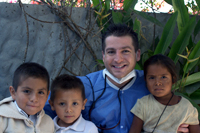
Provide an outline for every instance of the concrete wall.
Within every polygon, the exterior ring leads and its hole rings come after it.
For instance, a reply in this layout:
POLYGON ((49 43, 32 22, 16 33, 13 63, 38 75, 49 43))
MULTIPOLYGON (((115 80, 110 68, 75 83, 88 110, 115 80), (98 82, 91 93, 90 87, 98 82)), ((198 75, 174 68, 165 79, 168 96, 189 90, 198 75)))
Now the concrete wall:
MULTIPOLYGON (((27 16, 27 19, 29 31, 29 43, 27 48, 27 29, 25 18, 22 10, 18 4, 0 3, 0 69, 0 100, 10 95, 9 92, 9 87, 12 83, 13 74, 16 68, 25 60, 25 62, 36 62, 46 67, 52 79, 56 77, 61 69, 61 73, 67 73, 71 74, 70 71, 77 75, 85 75, 90 72, 96 71, 97 70, 95 61, 90 52, 86 47, 85 49, 85 44, 81 41, 82 39, 75 33, 68 28, 62 28, 64 27, 62 23, 44 23, 31 18, 27 16), (63 62, 70 56, 71 57, 65 66, 68 70, 62 69, 63 62), (81 42, 75 54, 72 53, 72 49, 74 49, 79 42, 81 42), (67 30, 68 35, 64 35, 64 30, 67 30), (27 54, 25 59, 25 57, 26 49, 27 49, 27 54), (85 65, 82 64, 81 61, 85 63, 85 65)), ((50 9, 46 6, 38 5, 24 5, 25 11, 32 16, 40 20, 51 22, 61 21, 57 16, 52 13, 50 9)), ((81 27, 86 29, 88 25, 92 25, 95 21, 92 15, 92 22, 88 22, 88 11, 82 7, 77 10, 73 9, 71 17, 74 22, 81 27)), ((101 58, 101 35, 97 34, 98 36, 93 37, 93 34, 89 34, 86 40, 91 46, 97 57, 101 58)), ((95 23, 92 32, 97 32, 99 29, 95 23)), ((81 30, 82 34, 85 35, 87 31, 81 30)))

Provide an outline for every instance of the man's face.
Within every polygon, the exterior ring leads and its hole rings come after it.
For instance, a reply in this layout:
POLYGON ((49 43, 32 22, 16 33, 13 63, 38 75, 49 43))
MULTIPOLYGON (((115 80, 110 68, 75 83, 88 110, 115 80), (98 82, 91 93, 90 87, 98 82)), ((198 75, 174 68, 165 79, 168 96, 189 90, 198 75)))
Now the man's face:
POLYGON ((124 77, 134 69, 136 62, 140 60, 140 50, 138 50, 135 54, 135 49, 133 45, 133 41, 131 37, 129 36, 115 37, 117 36, 108 36, 105 41, 106 46, 105 47, 105 53, 101 52, 103 53, 103 60, 106 68, 111 74, 117 78, 122 78, 124 77))

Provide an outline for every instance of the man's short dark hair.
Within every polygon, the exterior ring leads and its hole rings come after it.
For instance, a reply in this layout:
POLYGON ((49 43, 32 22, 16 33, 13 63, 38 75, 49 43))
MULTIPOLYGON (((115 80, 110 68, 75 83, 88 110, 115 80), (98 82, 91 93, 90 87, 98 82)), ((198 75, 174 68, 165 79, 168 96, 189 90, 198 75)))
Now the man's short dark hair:
POLYGON ((134 32, 132 28, 127 26, 128 25, 122 24, 112 24, 110 25, 109 26, 106 31, 102 36, 102 50, 105 54, 105 48, 106 46, 105 41, 107 37, 112 36, 121 37, 125 36, 129 36, 131 37, 133 42, 132 42, 136 52, 139 48, 138 38, 137 33, 134 32))
POLYGON ((13 81, 12 85, 16 92, 19 85, 20 86, 23 81, 30 77, 35 78, 39 78, 47 82, 47 90, 49 90, 49 76, 48 72, 45 67, 44 67, 41 65, 37 63, 32 62, 22 63, 15 71, 14 74, 13 81))
POLYGON ((83 100, 85 100, 85 89, 83 84, 81 80, 75 76, 70 75, 66 74, 62 74, 64 75, 61 75, 55 78, 52 83, 51 86, 51 91, 50 100, 53 102, 55 98, 56 94, 57 91, 60 90, 68 91, 69 90, 76 90, 80 91, 82 96, 83 100))

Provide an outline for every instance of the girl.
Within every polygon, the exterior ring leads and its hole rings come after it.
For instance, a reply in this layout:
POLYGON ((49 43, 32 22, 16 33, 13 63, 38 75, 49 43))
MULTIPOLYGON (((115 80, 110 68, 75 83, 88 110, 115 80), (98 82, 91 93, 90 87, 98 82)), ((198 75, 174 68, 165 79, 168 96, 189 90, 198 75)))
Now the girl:
POLYGON ((171 90, 173 84, 177 81, 177 77, 175 69, 175 65, 173 61, 168 57, 160 54, 150 57, 144 64, 144 75, 146 82, 147 87, 151 94, 145 96, 137 101, 136 105, 130 110, 134 115, 133 121, 130 129, 129 133, 141 133, 142 128, 146 132, 172 133, 176 133, 179 126, 184 123, 189 125, 189 129, 191 133, 200 133, 200 129, 199 125, 197 108, 196 110, 189 101, 183 97, 174 95, 174 94, 171 90))

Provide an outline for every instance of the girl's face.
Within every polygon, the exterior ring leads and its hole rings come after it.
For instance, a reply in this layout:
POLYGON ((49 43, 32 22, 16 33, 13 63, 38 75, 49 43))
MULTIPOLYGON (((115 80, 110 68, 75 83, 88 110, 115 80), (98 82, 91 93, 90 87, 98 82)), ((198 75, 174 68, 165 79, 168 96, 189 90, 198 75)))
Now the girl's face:
POLYGON ((169 95, 171 95, 171 88, 173 83, 172 82, 172 76, 171 74, 166 67, 161 66, 163 65, 156 64, 152 64, 154 65, 149 65, 147 69, 147 73, 146 78, 147 87, 151 94, 152 94, 156 97, 163 97, 169 95))

